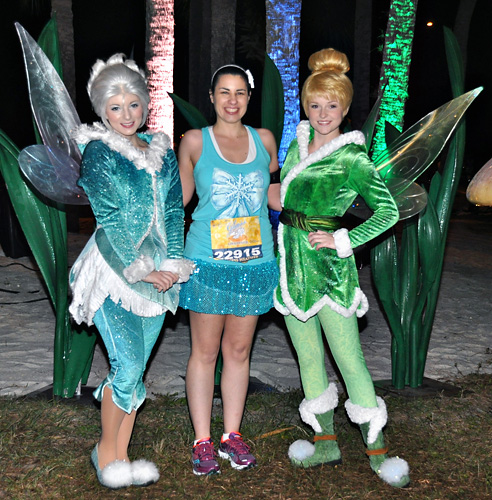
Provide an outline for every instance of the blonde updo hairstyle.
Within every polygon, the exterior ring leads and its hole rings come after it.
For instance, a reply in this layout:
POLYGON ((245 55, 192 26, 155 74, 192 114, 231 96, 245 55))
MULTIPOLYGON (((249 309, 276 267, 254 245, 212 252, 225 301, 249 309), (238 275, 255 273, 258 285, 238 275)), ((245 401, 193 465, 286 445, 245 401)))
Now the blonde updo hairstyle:
POLYGON ((352 101, 353 93, 353 87, 349 78, 345 75, 350 69, 348 58, 345 54, 332 48, 327 48, 314 53, 310 57, 308 61, 308 66, 311 71, 311 75, 306 80, 303 86, 301 96, 301 102, 307 116, 308 112, 309 103, 313 96, 317 95, 334 100, 338 101, 345 111, 348 109, 352 101))

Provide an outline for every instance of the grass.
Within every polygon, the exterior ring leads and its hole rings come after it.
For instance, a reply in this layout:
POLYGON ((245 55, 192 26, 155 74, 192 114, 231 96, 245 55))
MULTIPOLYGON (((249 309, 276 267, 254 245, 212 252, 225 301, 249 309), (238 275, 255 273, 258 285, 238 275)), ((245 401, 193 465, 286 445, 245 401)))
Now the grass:
MULTIPOLYGON (((109 491, 99 485, 88 458, 99 434, 99 411, 96 407, 42 400, 0 398, 0 497, 16 500, 33 499, 276 499, 368 499, 483 500, 492 497, 492 375, 471 375, 454 382, 463 389, 456 397, 411 398, 385 397, 390 417, 385 434, 391 453, 405 458, 410 464, 412 481, 409 488, 398 490, 382 483, 370 470, 358 428, 350 424, 341 403, 335 415, 337 433, 344 463, 336 468, 322 467, 305 470, 292 467, 287 457, 288 445, 295 440, 312 436, 310 430, 300 422, 297 409, 302 397, 301 392, 251 394, 248 398, 242 431, 249 439, 259 463, 255 469, 240 472, 232 470, 225 462, 221 476, 197 477, 192 474, 189 461, 192 432, 185 400, 166 396, 148 401, 139 416, 130 449, 130 458, 146 458, 157 462, 162 478, 152 487, 109 491)), ((218 440, 222 430, 221 410, 219 402, 214 408, 212 422, 214 439, 218 440)))

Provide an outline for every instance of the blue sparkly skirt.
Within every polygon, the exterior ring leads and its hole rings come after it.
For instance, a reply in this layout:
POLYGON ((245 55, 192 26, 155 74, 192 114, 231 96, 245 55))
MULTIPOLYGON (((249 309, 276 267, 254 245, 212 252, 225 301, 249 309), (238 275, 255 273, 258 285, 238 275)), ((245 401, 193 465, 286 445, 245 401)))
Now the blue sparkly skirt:
POLYGON ((240 264, 234 265, 226 265, 206 262, 202 260, 194 260, 196 267, 189 280, 181 285, 179 305, 183 308, 200 313, 215 314, 230 314, 243 317, 247 315, 260 315, 265 313, 273 307, 273 293, 278 284, 279 274, 276 260, 257 265, 240 264))

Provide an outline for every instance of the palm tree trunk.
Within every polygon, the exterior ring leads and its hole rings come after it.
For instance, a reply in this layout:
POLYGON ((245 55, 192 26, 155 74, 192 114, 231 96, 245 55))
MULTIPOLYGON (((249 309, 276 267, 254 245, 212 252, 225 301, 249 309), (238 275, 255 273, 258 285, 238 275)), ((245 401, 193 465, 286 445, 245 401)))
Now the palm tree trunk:
POLYGON ((379 94, 381 98, 380 118, 376 124, 374 144, 374 157, 386 148, 385 135, 385 122, 388 122, 401 131, 403 126, 405 103, 408 97, 408 86, 412 48, 417 6, 417 0, 392 0, 390 6, 383 53, 383 60, 381 69, 379 94))
POLYGON ((73 25, 72 0, 51 0, 52 12, 56 17, 59 33, 61 57, 62 58, 63 78, 64 83, 74 104, 76 103, 75 78, 74 36, 73 25))
POLYGON ((351 113, 353 128, 360 129, 369 114, 370 108, 370 54, 372 31, 371 23, 372 15, 372 0, 356 0, 355 11, 354 55, 353 66, 353 80, 354 86, 357 90, 354 94, 351 113))
POLYGON ((199 109, 210 123, 213 119, 213 111, 208 96, 208 91, 212 74, 219 67, 225 64, 233 63, 235 58, 235 32, 236 0, 190 0, 189 50, 189 102, 199 109))
POLYGON ((284 92, 285 103, 284 128, 282 140, 279 146, 279 161, 282 165, 288 147, 295 135, 296 127, 300 119, 299 94, 299 42, 300 36, 301 0, 266 0, 266 16, 267 22, 266 30, 267 52, 270 57, 277 67, 281 76, 284 92))
POLYGON ((462 54, 464 71, 466 72, 466 67, 467 45, 471 20, 477 1, 478 0, 460 0, 457 14, 454 29, 454 34, 457 40, 462 54))
POLYGON ((149 114, 147 124, 150 129, 158 131, 163 131, 173 138, 173 103, 167 92, 173 92, 174 43, 174 0, 147 0, 146 6, 147 26, 147 41, 146 56, 148 75, 148 84, 151 98, 149 114))

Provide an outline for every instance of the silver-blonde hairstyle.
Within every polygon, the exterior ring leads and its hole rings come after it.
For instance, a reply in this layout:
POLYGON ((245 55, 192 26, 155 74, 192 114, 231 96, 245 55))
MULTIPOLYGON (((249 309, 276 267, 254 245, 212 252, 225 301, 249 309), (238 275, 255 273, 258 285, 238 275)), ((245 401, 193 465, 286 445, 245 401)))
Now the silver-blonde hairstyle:
POLYGON ((93 65, 87 86, 87 90, 95 113, 101 118, 106 127, 111 128, 106 116, 106 105, 108 100, 112 97, 123 93, 134 94, 138 97, 141 102, 143 109, 143 115, 140 127, 145 123, 148 113, 148 109, 150 98, 145 74, 137 65, 134 60, 126 59, 124 54, 119 53, 110 57, 106 62, 99 60, 93 65))

